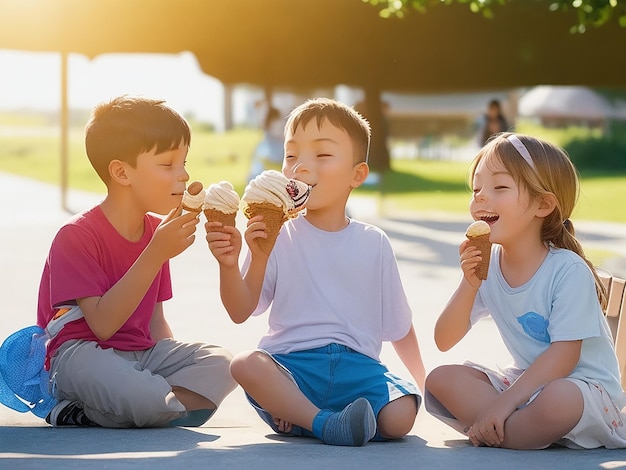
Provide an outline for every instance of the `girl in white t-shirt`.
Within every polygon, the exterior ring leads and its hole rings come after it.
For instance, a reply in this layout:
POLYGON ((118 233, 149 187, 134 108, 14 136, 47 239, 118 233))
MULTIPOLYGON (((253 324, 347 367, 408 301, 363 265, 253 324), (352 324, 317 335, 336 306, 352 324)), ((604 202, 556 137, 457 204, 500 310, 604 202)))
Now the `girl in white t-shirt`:
POLYGON ((468 239, 460 245, 460 261, 463 277, 435 325, 435 341, 440 350, 445 351, 456 345, 479 318, 491 315, 513 360, 513 365, 502 370, 493 371, 472 363, 440 366, 427 376, 425 400, 427 410, 467 436, 474 445, 523 449, 545 448, 555 443, 574 448, 626 448, 626 436, 621 409, 625 403, 611 334, 602 312, 607 296, 590 261, 586 258, 569 219, 575 206, 579 188, 576 170, 564 151, 542 140, 512 133, 503 133, 493 139, 479 152, 470 169, 472 196, 470 210, 473 219, 487 221, 491 228, 490 240, 493 244, 487 280, 480 281, 475 272, 481 254, 468 239))

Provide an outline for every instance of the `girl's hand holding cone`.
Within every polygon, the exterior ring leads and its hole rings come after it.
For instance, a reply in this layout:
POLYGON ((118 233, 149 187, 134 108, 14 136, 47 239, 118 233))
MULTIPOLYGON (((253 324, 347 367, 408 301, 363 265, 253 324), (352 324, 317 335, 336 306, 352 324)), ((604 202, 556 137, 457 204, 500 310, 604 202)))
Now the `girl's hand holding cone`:
POLYGON ((473 270, 476 277, 480 280, 486 280, 490 261, 491 248, 490 235, 490 226, 485 222, 481 220, 471 223, 466 232, 467 240, 461 246, 461 264, 467 279, 467 274, 473 270), (473 246, 475 250, 467 250, 473 246), (480 252, 477 255, 476 251, 480 252))

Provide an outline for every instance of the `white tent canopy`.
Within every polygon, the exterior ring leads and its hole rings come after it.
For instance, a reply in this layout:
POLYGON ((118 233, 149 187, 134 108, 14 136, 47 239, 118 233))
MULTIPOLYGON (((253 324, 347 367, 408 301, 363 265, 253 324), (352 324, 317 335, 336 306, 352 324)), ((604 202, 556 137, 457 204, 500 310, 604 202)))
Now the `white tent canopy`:
POLYGON ((560 119, 605 120, 613 116, 613 109, 609 102, 589 88, 580 86, 538 86, 531 89, 520 98, 518 105, 518 112, 519 116, 560 119))

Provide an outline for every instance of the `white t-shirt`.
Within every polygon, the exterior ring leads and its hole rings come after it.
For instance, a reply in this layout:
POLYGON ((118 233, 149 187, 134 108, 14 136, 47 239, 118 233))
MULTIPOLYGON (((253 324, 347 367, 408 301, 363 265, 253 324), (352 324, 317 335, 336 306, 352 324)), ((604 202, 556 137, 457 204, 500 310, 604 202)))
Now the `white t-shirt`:
POLYGON ((622 402, 623 396, 619 376, 619 369, 613 346, 611 333, 603 314, 597 297, 593 275, 583 259, 570 250, 551 248, 543 263, 530 280, 523 285, 515 288, 510 287, 504 278, 500 269, 501 246, 493 244, 488 279, 482 283, 474 304, 471 317, 472 325, 481 317, 491 315, 514 361, 515 368, 527 369, 554 341, 582 340, 582 348, 579 362, 569 377, 600 383, 617 403, 622 402))
MULTIPOLYGON (((269 258, 260 300, 253 315, 260 315, 271 306, 268 320, 269 330, 261 339, 258 347, 272 353, 286 353, 319 347, 332 343, 342 344, 378 361, 383 342, 402 339, 408 332, 412 323, 412 314, 400 278, 396 260, 389 241, 385 233, 377 227, 352 220, 345 229, 337 232, 326 232, 311 225, 302 215, 285 223, 269 258)), ((249 253, 244 265, 244 271, 250 262, 249 253)))

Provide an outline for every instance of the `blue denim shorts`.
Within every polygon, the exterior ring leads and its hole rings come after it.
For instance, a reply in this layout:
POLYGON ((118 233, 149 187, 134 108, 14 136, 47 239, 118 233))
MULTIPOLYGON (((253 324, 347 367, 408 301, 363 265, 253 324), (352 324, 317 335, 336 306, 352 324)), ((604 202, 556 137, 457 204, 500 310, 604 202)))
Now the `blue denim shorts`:
MULTIPOLYGON (((416 386, 391 373, 385 365, 346 346, 332 343, 323 347, 283 354, 273 354, 260 350, 274 360, 277 364, 294 382, 308 399, 319 408, 334 411, 339 411, 359 397, 365 397, 370 403, 376 416, 385 405, 406 395, 415 395, 418 409, 421 403, 421 394, 416 386)), ((276 432, 282 434, 274 423, 273 417, 258 404, 253 398, 246 394, 249 401, 263 420, 276 432)), ((314 437, 310 431, 293 425, 289 435, 314 437)), ((379 440, 378 433, 374 440, 379 440)))

